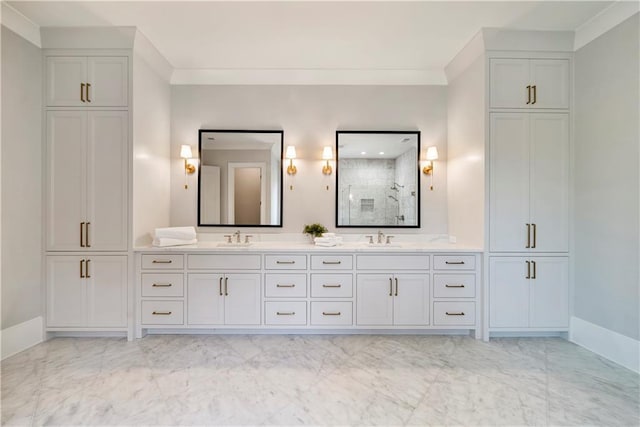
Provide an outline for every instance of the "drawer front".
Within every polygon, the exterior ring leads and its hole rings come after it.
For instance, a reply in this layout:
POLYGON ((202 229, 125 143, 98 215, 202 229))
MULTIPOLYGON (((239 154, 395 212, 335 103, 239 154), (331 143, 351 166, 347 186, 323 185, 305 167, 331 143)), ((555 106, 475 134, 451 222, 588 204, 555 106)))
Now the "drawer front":
POLYGON ((265 268, 275 270, 306 270, 307 266, 307 259, 306 255, 265 255, 265 268))
POLYGON ((433 296, 436 298, 475 298, 475 274, 434 274, 434 279, 433 296))
POLYGON ((338 255, 334 256, 328 255, 311 255, 311 268, 315 270, 351 270, 353 267, 353 256, 349 255, 338 255))
POLYGON ((182 269, 184 266, 184 256, 181 254, 152 254, 145 254, 141 255, 142 263, 141 269, 148 269, 169 270, 182 269))
POLYGON ((142 300, 142 325, 182 325, 184 321, 183 301, 160 301, 142 300))
POLYGON ((265 303, 265 324, 270 325, 306 325, 307 321, 306 302, 302 301, 298 302, 291 301, 291 302, 270 301, 265 303))
POLYGON ((248 255, 229 255, 225 254, 215 255, 206 255, 195 254, 189 255, 187 264, 189 269, 204 269, 227 270, 239 269, 244 270, 259 270, 261 266, 260 255, 246 254, 248 255))
POLYGON ((471 270, 475 269, 475 256, 471 255, 434 255, 434 269, 439 270, 471 270))
POLYGON ((359 255, 357 258, 357 268, 363 270, 429 270, 429 255, 359 255))
POLYGON ((353 296, 353 278, 352 274, 311 274, 311 297, 336 297, 349 298, 353 296))
POLYGON ((306 297, 307 293, 307 277, 305 273, 301 273, 297 274, 265 274, 265 297, 269 298, 274 297, 306 297))
POLYGON ((184 277, 182 273, 142 273, 141 288, 141 295, 144 297, 182 297, 184 294, 184 277))
POLYGON ((434 302, 434 325, 453 326, 475 326, 475 302, 455 302, 443 301, 441 302, 434 302))
POLYGON ((313 301, 311 304, 311 325, 333 325, 340 326, 353 324, 352 302, 336 301, 338 302, 313 301))

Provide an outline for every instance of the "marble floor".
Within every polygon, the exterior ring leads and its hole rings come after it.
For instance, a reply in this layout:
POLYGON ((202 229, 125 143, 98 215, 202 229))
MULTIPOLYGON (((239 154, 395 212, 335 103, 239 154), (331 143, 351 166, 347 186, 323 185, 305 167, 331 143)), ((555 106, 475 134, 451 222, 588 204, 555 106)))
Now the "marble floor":
POLYGON ((461 336, 277 335, 156 335, 132 342, 114 338, 56 338, 2 361, 1 370, 2 425, 419 425, 640 425, 638 375, 560 338, 493 339, 488 343, 461 336))

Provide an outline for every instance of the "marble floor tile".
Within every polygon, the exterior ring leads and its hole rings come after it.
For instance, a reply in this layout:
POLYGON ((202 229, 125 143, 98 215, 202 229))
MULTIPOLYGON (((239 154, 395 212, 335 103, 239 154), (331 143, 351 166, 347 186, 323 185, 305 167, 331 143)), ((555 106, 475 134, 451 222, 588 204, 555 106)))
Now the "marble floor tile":
POLYGON ((152 335, 132 342, 117 338, 55 338, 9 358, 0 363, 2 425, 101 425, 105 426, 172 425, 551 425, 640 426, 640 376, 571 343, 557 338, 498 338, 487 343, 463 336, 351 335, 152 335))

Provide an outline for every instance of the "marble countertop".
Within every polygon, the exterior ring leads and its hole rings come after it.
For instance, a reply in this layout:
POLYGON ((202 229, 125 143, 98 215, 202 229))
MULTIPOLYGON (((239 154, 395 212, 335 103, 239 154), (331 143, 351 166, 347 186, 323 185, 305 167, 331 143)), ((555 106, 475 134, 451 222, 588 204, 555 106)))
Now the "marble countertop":
POLYGON ((162 247, 143 246, 134 248, 134 252, 213 252, 236 253, 267 252, 328 252, 335 253, 339 252, 376 253, 382 252, 386 253, 393 252, 440 252, 444 253, 457 252, 483 252, 482 248, 444 242, 404 242, 400 241, 389 244, 369 244, 365 242, 346 242, 340 245, 329 247, 317 246, 309 242, 291 241, 264 241, 252 242, 249 246, 225 243, 221 241, 201 241, 193 245, 162 247))

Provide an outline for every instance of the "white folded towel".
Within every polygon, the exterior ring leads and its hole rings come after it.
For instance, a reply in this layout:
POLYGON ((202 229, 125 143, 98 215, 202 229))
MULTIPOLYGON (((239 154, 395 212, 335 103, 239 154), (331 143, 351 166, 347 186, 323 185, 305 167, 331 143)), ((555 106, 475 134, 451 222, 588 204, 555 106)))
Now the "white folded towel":
POLYGON ((190 226, 180 227, 155 228, 154 238, 166 238, 184 240, 191 240, 196 239, 196 232, 194 227, 190 226))
POLYGON ((332 237, 318 237, 314 239, 315 246, 331 247, 339 245, 343 244, 342 243, 342 237, 336 236, 332 237))
POLYGON ((177 239, 162 237, 156 237, 151 244, 155 247, 165 247, 172 246, 189 245, 197 243, 197 239, 177 239))
POLYGON ((333 247, 338 245, 338 243, 336 242, 319 242, 315 243, 315 246, 326 247, 333 247))

